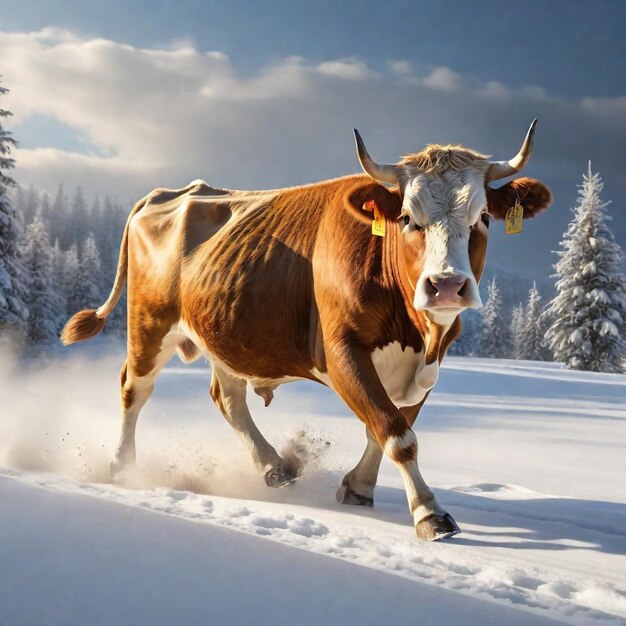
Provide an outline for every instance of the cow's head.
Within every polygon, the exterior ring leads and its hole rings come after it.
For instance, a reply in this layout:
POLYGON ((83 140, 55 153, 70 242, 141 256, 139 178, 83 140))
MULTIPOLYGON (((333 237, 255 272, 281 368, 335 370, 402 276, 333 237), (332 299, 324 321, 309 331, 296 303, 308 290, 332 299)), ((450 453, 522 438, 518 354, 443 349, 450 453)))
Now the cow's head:
POLYGON ((509 161, 490 161, 487 156, 460 146, 429 145, 423 152, 406 156, 398 164, 384 165, 376 163, 369 155, 359 133, 355 129, 358 157, 364 171, 377 181, 393 185, 394 190, 373 184, 352 191, 348 203, 366 215, 376 205, 387 221, 396 222, 401 231, 401 246, 409 281, 415 291, 414 308, 442 315, 457 315, 462 309, 482 307, 477 283, 483 271, 490 217, 503 221, 508 209, 518 201, 523 207, 523 218, 533 217, 551 204, 551 194, 547 187, 535 179, 518 178, 497 189, 491 189, 489 182, 515 174, 525 166, 531 155, 536 123, 536 119, 531 125, 519 153, 509 161))

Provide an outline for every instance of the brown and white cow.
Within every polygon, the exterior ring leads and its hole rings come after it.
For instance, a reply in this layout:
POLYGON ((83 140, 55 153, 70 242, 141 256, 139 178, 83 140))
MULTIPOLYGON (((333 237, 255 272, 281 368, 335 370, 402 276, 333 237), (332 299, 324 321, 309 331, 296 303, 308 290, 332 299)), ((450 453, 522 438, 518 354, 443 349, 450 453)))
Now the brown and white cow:
POLYGON ((517 199, 531 218, 550 204, 551 192, 539 181, 522 177, 493 190, 487 183, 519 172, 531 155, 535 125, 533 121, 519 154, 508 162, 492 162, 483 155, 460 146, 431 145, 391 166, 374 163, 356 130, 358 157, 367 175, 354 175, 295 188, 254 192, 216 189, 199 180, 180 190, 156 189, 133 207, 124 232, 115 282, 108 300, 99 309, 81 311, 69 320, 61 336, 66 345, 98 334, 128 281, 128 355, 121 373, 122 435, 111 466, 115 476, 135 461, 135 430, 138 414, 152 392, 156 376, 176 350, 186 362, 204 354, 212 366, 211 397, 242 440, 269 486, 280 487, 295 480, 298 470, 284 461, 256 427, 245 402, 248 384, 269 403, 274 389, 282 383, 302 378, 320 382, 335 390, 366 426, 367 444, 361 460, 344 478, 336 496, 343 503, 371 506, 382 453, 387 454, 402 474, 418 537, 429 541, 450 536, 460 531, 451 516, 444 511, 423 479, 418 466, 418 442, 412 426, 438 375, 439 365, 447 349, 461 331, 460 311, 481 306, 478 284, 484 265, 490 216, 500 220, 517 199), (385 223, 385 236, 372 235, 372 211, 385 223))

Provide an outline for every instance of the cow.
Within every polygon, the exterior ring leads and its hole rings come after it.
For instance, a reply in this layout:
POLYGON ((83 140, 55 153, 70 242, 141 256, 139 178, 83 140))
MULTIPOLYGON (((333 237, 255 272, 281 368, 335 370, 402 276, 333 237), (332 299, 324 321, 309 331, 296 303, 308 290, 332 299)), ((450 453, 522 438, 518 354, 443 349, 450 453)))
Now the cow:
POLYGON ((521 171, 532 153, 536 120, 531 125, 518 154, 508 161, 491 161, 486 155, 458 145, 431 145, 390 165, 377 164, 370 156, 359 133, 355 130, 357 154, 364 173, 292 188, 260 191, 236 191, 212 187, 198 180, 178 190, 156 189, 137 203, 131 211, 123 235, 115 281, 107 301, 97 309, 80 311, 68 321, 60 336, 65 345, 90 338, 101 330, 128 282, 128 353, 121 371, 122 426, 120 440, 110 467, 115 480, 136 463, 135 432, 138 414, 150 396, 158 373, 176 351, 186 363, 202 355, 211 363, 210 396, 244 444, 269 487, 283 487, 298 478, 298 467, 282 458, 256 427, 245 400, 248 385, 269 404, 278 385, 295 380, 313 380, 332 388, 365 425, 366 445, 362 458, 342 480, 336 498, 343 504, 371 506, 383 453, 396 465, 403 479, 417 536, 423 540, 439 540, 460 532, 424 480, 418 465, 418 442, 412 426, 437 379, 441 360, 462 329, 459 315, 464 309, 481 307, 478 285, 483 271, 490 218, 501 221, 512 207, 522 207, 524 218, 532 218, 551 204, 551 193, 540 180, 517 178, 496 189, 488 184, 521 171))

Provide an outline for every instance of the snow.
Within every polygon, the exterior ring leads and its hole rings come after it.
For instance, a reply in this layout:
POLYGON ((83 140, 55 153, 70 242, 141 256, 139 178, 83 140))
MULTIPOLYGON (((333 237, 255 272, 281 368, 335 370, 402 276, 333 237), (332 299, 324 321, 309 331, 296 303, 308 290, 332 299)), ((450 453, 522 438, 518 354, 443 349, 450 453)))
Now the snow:
POLYGON ((28 567, 9 567, 0 590, 0 618, 8 624, 56 625, 81 624, 149 624, 153 626, 224 624, 298 624, 303 626, 325 624, 381 624, 390 619, 405 623, 418 621, 422 625, 458 624, 469 618, 475 623, 506 623, 511 626, 556 624, 550 620, 510 610, 482 600, 466 597, 459 603, 454 592, 364 568, 221 528, 195 525, 171 516, 165 517, 80 496, 40 491, 0 478, 0 490, 7 505, 0 514, 0 553, 3 563, 27 562, 28 567), (18 590, 28 590, 28 602, 18 590))
POLYGON ((447 542, 425 544, 416 540, 401 479, 393 465, 384 460, 372 510, 337 505, 333 495, 344 473, 353 467, 365 447, 365 429, 332 392, 318 385, 297 382, 280 388, 269 408, 249 393, 250 408, 262 432, 280 448, 307 458, 304 474, 295 485, 278 491, 267 488, 207 395, 209 373, 204 366, 183 367, 175 360, 163 373, 138 425, 139 469, 128 486, 109 484, 106 466, 118 435, 117 373, 123 354, 101 349, 105 342, 96 343, 30 366, 5 364, 0 372, 0 569, 0 624, 249 624, 376 624, 394 619, 426 624, 612 624, 626 623, 626 459, 622 449, 626 434, 626 381, 623 376, 572 371, 541 362, 448 358, 417 425, 421 470, 442 504, 455 518, 464 532, 447 542))

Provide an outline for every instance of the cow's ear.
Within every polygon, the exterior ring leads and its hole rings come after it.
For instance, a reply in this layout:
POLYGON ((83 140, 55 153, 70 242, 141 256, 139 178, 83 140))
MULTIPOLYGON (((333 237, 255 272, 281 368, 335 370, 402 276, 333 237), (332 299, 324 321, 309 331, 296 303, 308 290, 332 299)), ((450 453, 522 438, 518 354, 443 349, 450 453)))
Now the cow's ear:
POLYGON ((541 182, 532 178, 523 177, 514 180, 497 189, 487 188, 488 213, 495 219, 503 220, 508 210, 515 205, 517 198, 524 208, 523 215, 524 219, 534 217, 551 205, 552 195, 549 189, 541 182))
POLYGON ((370 225, 374 217, 374 208, 377 207, 380 213, 388 220, 397 220, 400 215, 402 207, 402 200, 398 191, 394 189, 389 189, 379 184, 374 182, 365 184, 360 183, 351 188, 344 196, 344 205, 349 212, 360 221, 370 225))

